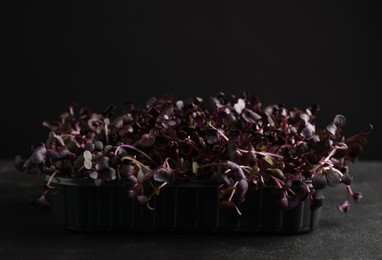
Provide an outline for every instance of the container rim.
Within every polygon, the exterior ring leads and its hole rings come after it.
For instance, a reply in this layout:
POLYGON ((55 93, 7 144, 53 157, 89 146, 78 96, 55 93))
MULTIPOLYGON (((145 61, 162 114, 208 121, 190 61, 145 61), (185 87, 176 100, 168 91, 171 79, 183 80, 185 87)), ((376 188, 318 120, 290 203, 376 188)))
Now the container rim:
MULTIPOLYGON (((127 184, 127 180, 115 180, 105 181, 101 183, 101 184, 97 186, 92 178, 88 177, 86 178, 58 177, 56 176, 52 178, 52 183, 60 185, 75 186, 81 186, 104 187, 121 187, 125 184, 127 184)), ((212 180, 177 180, 171 183, 167 183, 167 187, 187 187, 191 188, 200 187, 216 187, 220 185, 212 180)), ((45 181, 49 179, 51 175, 43 174, 45 181)), ((312 180, 309 179, 305 180, 305 184, 311 185, 312 180)), ((277 187, 276 185, 266 185, 265 188, 272 188, 277 187)))

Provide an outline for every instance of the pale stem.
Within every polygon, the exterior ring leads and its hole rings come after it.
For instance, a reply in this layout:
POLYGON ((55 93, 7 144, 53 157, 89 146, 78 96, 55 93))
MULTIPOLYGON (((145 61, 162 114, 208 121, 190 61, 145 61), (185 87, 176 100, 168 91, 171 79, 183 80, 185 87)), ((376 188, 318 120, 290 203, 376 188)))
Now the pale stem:
POLYGON ((114 154, 117 155, 118 151, 122 148, 128 148, 140 153, 142 155, 148 159, 153 163, 155 164, 155 163, 151 157, 141 150, 131 145, 125 144, 121 144, 123 145, 119 145, 116 149, 114 154))

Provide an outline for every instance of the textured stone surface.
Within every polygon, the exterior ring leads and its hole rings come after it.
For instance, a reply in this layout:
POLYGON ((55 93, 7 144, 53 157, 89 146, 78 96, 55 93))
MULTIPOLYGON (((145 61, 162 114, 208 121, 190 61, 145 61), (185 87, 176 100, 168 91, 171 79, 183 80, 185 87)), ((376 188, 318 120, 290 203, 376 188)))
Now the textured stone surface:
POLYGON ((13 168, 11 162, 3 161, 0 165, 0 259, 46 259, 88 259, 101 258, 124 259, 215 259, 246 259, 267 258, 280 259, 381 259, 382 255, 382 162, 371 162, 361 161, 351 167, 351 172, 354 177, 353 190, 362 192, 364 197, 359 204, 352 203, 349 213, 343 216, 336 210, 336 204, 345 198, 346 194, 344 185, 326 190, 323 214, 319 227, 312 233, 291 236, 273 235, 252 235, 228 234, 212 235, 204 234, 200 235, 192 234, 146 234, 92 235, 67 232, 57 227, 51 212, 41 212, 35 209, 28 204, 30 200, 38 196, 43 181, 37 177, 16 172, 13 168))

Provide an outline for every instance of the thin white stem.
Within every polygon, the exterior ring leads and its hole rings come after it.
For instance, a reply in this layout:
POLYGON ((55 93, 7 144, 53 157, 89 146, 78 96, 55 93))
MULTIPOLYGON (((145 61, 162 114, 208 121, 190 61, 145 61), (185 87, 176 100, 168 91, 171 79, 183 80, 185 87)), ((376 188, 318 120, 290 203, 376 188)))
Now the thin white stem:
MULTIPOLYGON (((50 176, 46 184, 47 188, 48 186, 49 188, 52 181, 55 176, 59 171, 58 170, 54 172, 50 175, 50 176)), ((42 194, 41 193, 40 199, 45 199, 45 198, 49 191, 49 189, 45 189, 42 194)))
POLYGON ((239 210, 235 203, 233 203, 234 206, 237 212, 241 217, 242 214, 240 210, 239 210))
POLYGON ((211 164, 206 164, 198 166, 198 168, 201 168, 215 166, 226 166, 229 164, 227 163, 209 163, 211 164))
POLYGON ((227 142, 229 139, 222 131, 215 127, 209 122, 208 125, 212 128, 217 131, 219 135, 225 139, 227 142))
POLYGON ((73 106, 69 106, 69 111, 71 116, 72 115, 73 117, 74 113, 73 106))
POLYGON ((49 186, 50 186, 50 185, 52 181, 55 176, 59 171, 58 170, 54 172, 53 172, 49 178, 46 185, 49 186))
POLYGON ((249 151, 242 149, 238 148, 238 151, 245 153, 250 153, 250 152, 256 155, 257 154, 270 157, 274 157, 282 159, 284 158, 283 156, 278 154, 267 152, 256 151, 254 150, 249 151))
POLYGON ((137 152, 141 154, 148 159, 153 163, 155 163, 151 157, 141 150, 131 145, 125 144, 121 144, 123 145, 119 145, 116 149, 114 154, 117 155, 118 151, 122 148, 128 148, 137 152))
POLYGON ((337 150, 337 147, 334 147, 330 152, 326 158, 324 159, 324 163, 325 162, 329 161, 332 156, 334 155, 337 150))
POLYGON ((107 121, 108 120, 104 119, 104 129, 105 133, 106 143, 109 144, 109 131, 107 123, 107 121))
POLYGON ((229 198, 228 201, 231 201, 236 191, 236 188, 239 182, 237 181, 234 185, 233 187, 235 188, 233 189, 229 198))
POLYGON ((124 156, 121 160, 123 161, 124 160, 130 160, 137 164, 141 167, 147 169, 145 170, 151 171, 151 169, 136 159, 132 157, 128 156, 124 156))
POLYGON ((165 182, 161 184, 158 188, 159 189, 163 188, 163 187, 169 183, 165 182))
POLYGON ((282 185, 279 183, 282 182, 284 184, 282 181, 271 175, 268 175, 277 183, 275 184, 279 187, 277 188, 282 188, 282 185))
POLYGON ((69 137, 74 139, 76 136, 72 134, 62 134, 60 135, 62 139, 63 138, 69 137))
POLYGON ((362 133, 359 133, 354 135, 350 137, 349 137, 344 140, 345 143, 348 143, 358 139, 358 137, 359 139, 361 135, 362 137, 362 133))
POLYGON ((155 208, 154 208, 149 205, 149 201, 147 201, 146 205, 149 210, 154 211, 155 211, 155 208))

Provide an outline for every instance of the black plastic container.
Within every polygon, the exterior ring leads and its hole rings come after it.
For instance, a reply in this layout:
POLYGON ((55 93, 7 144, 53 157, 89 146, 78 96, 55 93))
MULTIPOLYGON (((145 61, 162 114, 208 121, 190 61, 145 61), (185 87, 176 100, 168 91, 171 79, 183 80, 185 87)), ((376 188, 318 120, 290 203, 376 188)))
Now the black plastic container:
POLYGON ((279 210, 273 204, 270 188, 264 188, 257 191, 248 191, 245 202, 241 206, 242 217, 238 215, 235 211, 221 208, 216 184, 198 181, 192 182, 171 184, 162 189, 160 195, 152 198, 150 205, 156 209, 151 211, 144 205, 140 205, 128 197, 121 183, 115 182, 106 183, 100 186, 95 186, 93 180, 77 179, 55 178, 53 182, 58 189, 57 194, 50 196, 55 217, 59 225, 66 229, 89 232, 236 232, 296 234, 311 231, 317 227, 321 216, 321 207, 313 211, 310 208, 310 199, 300 202, 297 207, 291 210, 279 210))

